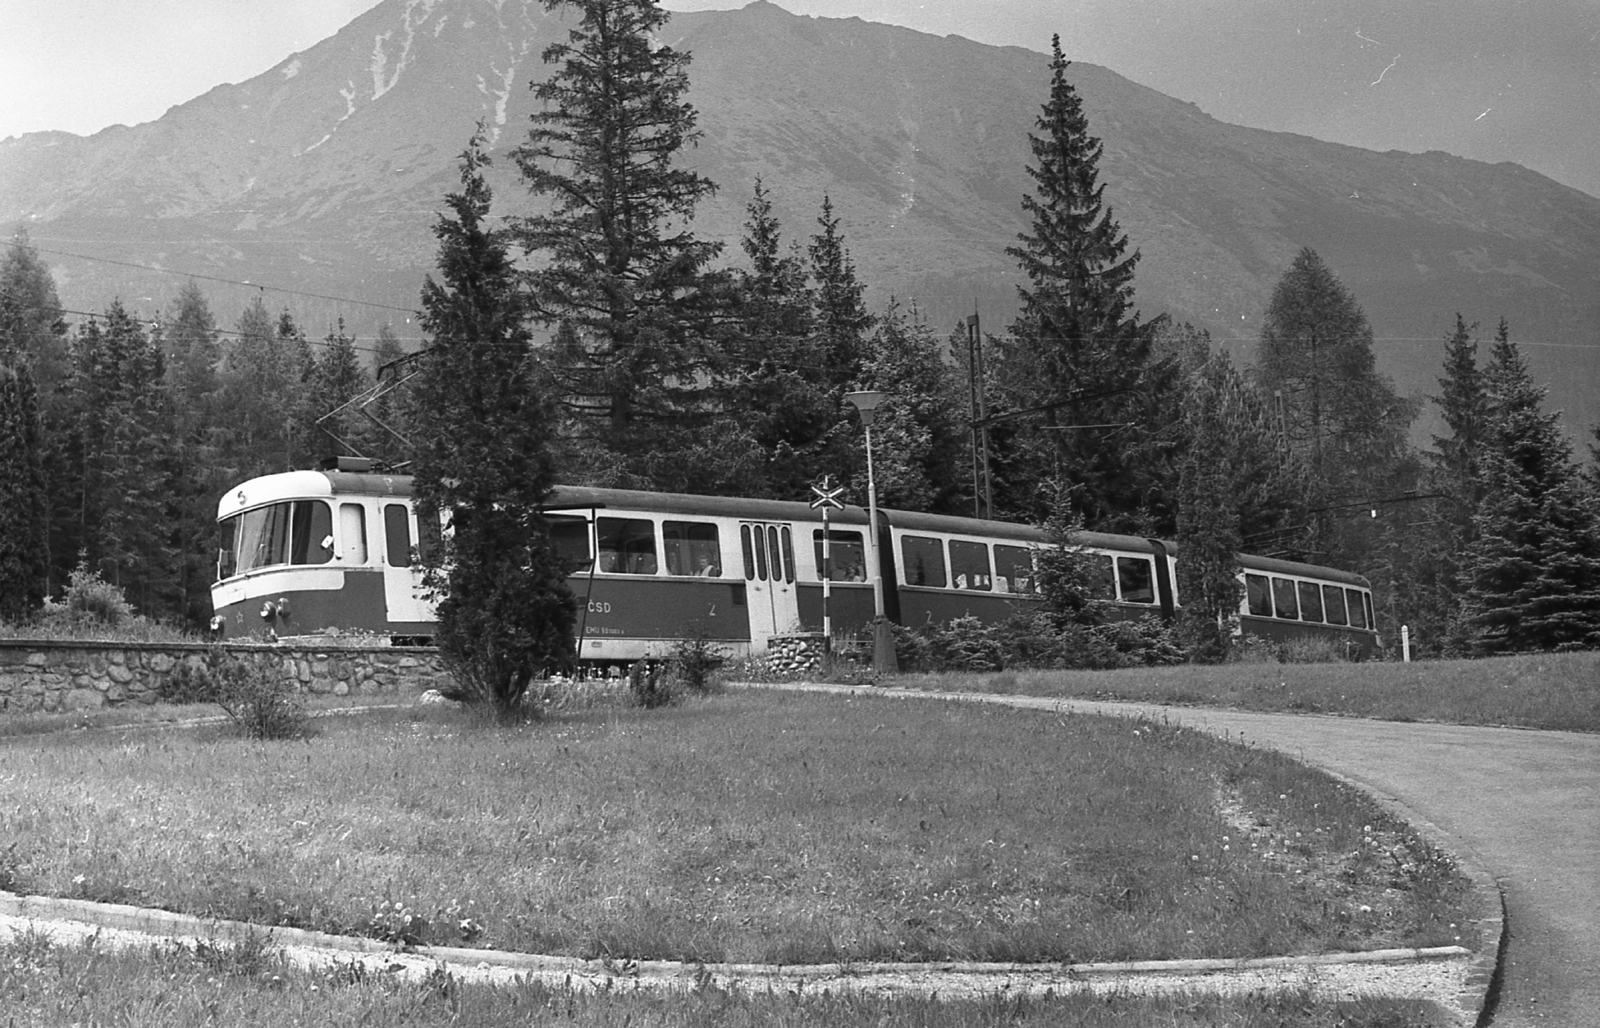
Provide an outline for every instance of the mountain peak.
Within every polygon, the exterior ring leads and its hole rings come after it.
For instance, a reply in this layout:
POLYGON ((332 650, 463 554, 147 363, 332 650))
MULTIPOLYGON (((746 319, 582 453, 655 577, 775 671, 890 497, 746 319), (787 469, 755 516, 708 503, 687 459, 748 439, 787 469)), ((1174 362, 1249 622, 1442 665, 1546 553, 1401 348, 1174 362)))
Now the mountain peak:
MULTIPOLYGON (((384 0, 331 37, 241 84, 220 86, 147 124, 83 137, 43 132, 0 142, 0 220, 25 223, 53 248, 124 263, 60 260, 58 282, 68 307, 92 311, 117 294, 163 306, 182 276, 131 271, 125 264, 151 265, 411 310, 435 250, 431 228, 446 194, 457 186, 455 161, 480 119, 503 150, 519 140, 538 104, 527 86, 549 74, 539 55, 571 27, 537 0, 384 0)), ((1435 346, 1456 311, 1485 325, 1505 315, 1537 366, 1553 352, 1570 359, 1553 379, 1552 399, 1580 429, 1599 414, 1600 364, 1588 351, 1537 346, 1589 341, 1600 318, 1600 201, 1532 173, 1440 155, 1384 154, 1226 124, 1102 68, 1075 62, 1069 71, 1105 151, 1100 174, 1122 226, 1142 253, 1136 299, 1146 318, 1166 312, 1248 356, 1271 288, 1301 246, 1312 245, 1365 305, 1379 338, 1380 357, 1404 391, 1432 392, 1438 372, 1435 346)), ((753 180, 761 176, 791 240, 811 235, 823 193, 830 195, 858 269, 879 303, 891 293, 916 302, 936 326, 971 312, 976 297, 987 325, 1003 326, 1014 306, 1016 268, 1004 251, 1026 227, 1019 200, 1029 189, 1027 136, 1050 85, 1046 55, 854 20, 798 16, 766 0, 736 10, 677 13, 669 24, 675 46, 692 53, 690 93, 704 136, 683 159, 722 187, 699 211, 695 231, 736 253, 753 180)), ((505 161, 494 169, 499 212, 524 213, 531 203, 505 161)), ((361 326, 374 316, 358 303, 327 310, 361 326)), ((214 297, 220 320, 254 294, 214 297)))

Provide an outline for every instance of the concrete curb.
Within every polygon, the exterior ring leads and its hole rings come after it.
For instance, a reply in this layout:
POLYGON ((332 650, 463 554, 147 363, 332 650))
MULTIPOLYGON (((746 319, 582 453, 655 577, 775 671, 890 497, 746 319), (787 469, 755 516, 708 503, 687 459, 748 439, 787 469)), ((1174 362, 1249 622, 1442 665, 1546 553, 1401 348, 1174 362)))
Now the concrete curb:
POLYGON ((0 892, 0 926, 28 927, 78 938, 97 937, 102 945, 132 947, 163 941, 236 941, 262 932, 294 962, 312 968, 353 961, 393 973, 420 976, 442 969, 467 979, 490 982, 529 978, 585 990, 627 987, 681 992, 707 984, 748 991, 853 992, 980 997, 996 994, 1046 996, 1081 992, 1127 995, 1308 989, 1325 998, 1348 998, 1358 994, 1435 1000, 1458 1015, 1465 1012, 1440 990, 1468 977, 1471 952, 1459 946, 1245 959, 1154 961, 1091 964, 929 963, 859 963, 788 966, 748 964, 697 964, 669 961, 610 961, 439 946, 402 950, 374 939, 197 917, 124 905, 0 892))

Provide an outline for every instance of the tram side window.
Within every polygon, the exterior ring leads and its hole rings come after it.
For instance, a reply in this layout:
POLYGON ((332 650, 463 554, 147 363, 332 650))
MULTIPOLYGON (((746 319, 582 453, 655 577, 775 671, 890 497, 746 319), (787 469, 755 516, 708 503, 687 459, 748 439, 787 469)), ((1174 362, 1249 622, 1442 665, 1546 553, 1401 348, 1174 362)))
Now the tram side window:
POLYGON ((412 564, 411 541, 408 509, 402 504, 387 504, 384 508, 384 517, 387 563, 392 567, 408 567, 412 564))
POLYGON ((1324 604, 1325 618, 1328 623, 1336 625, 1344 625, 1348 624, 1344 591, 1340 587, 1324 585, 1322 589, 1324 604))
POLYGON ((1153 564, 1148 558, 1117 557, 1115 563, 1122 602, 1129 603, 1151 604, 1155 603, 1153 564))
POLYGON ((364 508, 360 504, 350 503, 342 503, 339 509, 339 527, 342 544, 344 562, 357 565, 365 565, 368 560, 367 528, 364 508))
POLYGON ((589 536, 589 524, 586 518, 569 515, 546 515, 550 528, 550 536, 553 549, 569 573, 587 571, 592 561, 589 536))
POLYGON ((1365 609, 1367 624, 1370 629, 1376 630, 1376 623, 1373 611, 1371 594, 1367 592, 1363 592, 1362 597, 1365 609))
POLYGON ((1275 577, 1272 579, 1275 617, 1293 620, 1298 619, 1298 609, 1296 599, 1295 582, 1292 580, 1275 577))
POLYGON ((1096 553, 1083 553, 1087 581, 1086 586, 1089 597, 1097 600, 1116 601, 1116 582, 1115 559, 1109 555, 1096 553))
POLYGON ((992 587, 988 547, 985 543, 954 540, 949 543, 951 569, 954 586, 959 589, 989 591, 992 587))
POLYGON ((1316 583, 1306 582, 1297 583, 1302 620, 1319 622, 1323 621, 1323 608, 1320 588, 1316 583))
POLYGON ((994 551, 996 591, 1030 595, 1036 591, 1033 578, 1034 573, 1032 552, 1029 548, 996 544, 994 551))
POLYGON ((667 574, 680 576, 721 577, 722 571, 720 560, 721 554, 717 525, 710 523, 663 521, 663 553, 667 574))
POLYGON ((1245 578, 1246 588, 1247 610, 1250 615, 1264 617, 1273 617, 1273 608, 1268 578, 1262 575, 1246 574, 1245 578))
POLYGON ((1366 618, 1361 591, 1353 589, 1346 589, 1351 626, 1356 628, 1365 629, 1371 627, 1366 618))
POLYGON ((637 575, 655 575, 658 569, 654 523, 648 519, 602 517, 597 520, 598 550, 598 570, 602 572, 637 575))
MULTIPOLYGON (((863 534, 859 532, 829 530, 829 580, 836 582, 866 582, 863 534)), ((823 530, 813 530, 814 556, 818 582, 822 580, 824 573, 823 530)))
POLYGON ((944 588, 947 583, 943 544, 939 538, 908 535, 902 537, 902 556, 906 585, 944 588))

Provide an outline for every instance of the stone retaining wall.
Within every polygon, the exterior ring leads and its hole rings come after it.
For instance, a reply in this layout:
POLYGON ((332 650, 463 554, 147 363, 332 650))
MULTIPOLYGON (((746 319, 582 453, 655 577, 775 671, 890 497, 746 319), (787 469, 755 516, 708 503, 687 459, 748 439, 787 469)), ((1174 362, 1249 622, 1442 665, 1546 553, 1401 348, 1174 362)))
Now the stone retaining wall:
MULTIPOLYGON (((184 663, 201 665, 210 647, 198 644, 155 644, 0 640, 0 714, 62 711, 131 703, 154 703, 160 698, 161 685, 184 663)), ((439 688, 449 680, 441 670, 437 651, 430 648, 349 647, 314 648, 301 645, 223 644, 223 649, 266 664, 303 693, 343 695, 388 695, 439 688)))
POLYGON ((818 670, 828 649, 826 636, 819 633, 797 633, 788 635, 774 636, 769 639, 765 660, 768 667, 772 672, 791 673, 804 673, 818 670))

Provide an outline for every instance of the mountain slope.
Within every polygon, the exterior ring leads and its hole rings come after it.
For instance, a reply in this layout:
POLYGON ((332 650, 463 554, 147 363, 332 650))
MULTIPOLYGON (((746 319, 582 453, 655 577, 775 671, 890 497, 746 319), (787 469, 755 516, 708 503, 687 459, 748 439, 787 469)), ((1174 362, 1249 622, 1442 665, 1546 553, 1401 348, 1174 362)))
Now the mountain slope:
MULTIPOLYGON (((535 0, 387 0, 332 37, 244 84, 221 86, 143 126, 110 129, 88 138, 43 132, 0 143, 0 223, 23 222, 42 248, 392 305, 396 310, 269 294, 268 303, 292 305, 317 332, 337 314, 366 334, 378 320, 402 321, 432 260, 434 212, 455 181, 454 157, 482 118, 502 151, 520 139, 534 104, 527 82, 547 74, 538 54, 567 30, 535 0)), ((1099 67, 1072 66, 1093 130, 1106 141, 1101 175, 1121 223, 1139 249, 1138 301, 1147 318, 1163 311, 1209 329, 1218 341, 1248 357, 1270 289, 1301 245, 1315 247, 1365 305, 1379 338, 1380 361, 1404 390, 1435 391, 1443 335, 1457 310, 1489 329, 1504 314, 1575 431, 1600 417, 1600 201, 1513 165, 1485 165, 1441 154, 1379 153, 1229 125, 1099 67)), ((694 53, 690 74, 705 136, 687 160, 722 185, 696 223, 701 234, 726 240, 731 263, 754 177, 763 176, 790 239, 808 238, 824 191, 830 193, 862 275, 878 296, 913 297, 939 325, 979 307, 986 329, 1001 330, 1014 302, 1015 267, 1003 252, 1021 230, 1028 132, 1048 88, 1045 56, 849 19, 800 18, 761 1, 738 11, 676 15, 665 40, 694 53)), ((48 254, 69 307, 96 310, 114 294, 147 311, 165 303, 183 279, 48 254)), ((529 209, 504 159, 496 183, 503 213, 529 209)), ((206 283, 222 321, 231 321, 248 291, 206 283)))

